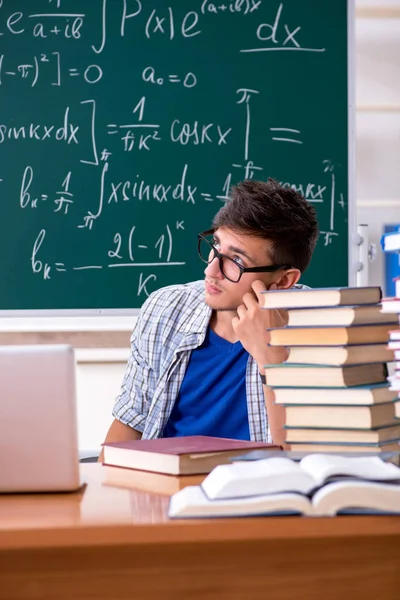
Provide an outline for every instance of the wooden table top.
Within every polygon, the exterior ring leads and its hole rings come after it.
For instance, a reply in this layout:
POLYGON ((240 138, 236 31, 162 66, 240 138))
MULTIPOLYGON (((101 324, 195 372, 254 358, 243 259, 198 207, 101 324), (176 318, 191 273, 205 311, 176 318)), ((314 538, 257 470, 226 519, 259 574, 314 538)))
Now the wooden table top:
POLYGON ((390 536, 400 536, 400 517, 390 516, 346 516, 331 518, 271 517, 260 518, 189 520, 169 520, 167 514, 169 497, 146 492, 103 485, 104 466, 97 464, 81 464, 81 471, 87 482, 80 492, 63 494, 25 494, 0 496, 0 550, 81 546, 128 545, 138 545, 161 543, 228 541, 272 539, 320 538, 390 536))

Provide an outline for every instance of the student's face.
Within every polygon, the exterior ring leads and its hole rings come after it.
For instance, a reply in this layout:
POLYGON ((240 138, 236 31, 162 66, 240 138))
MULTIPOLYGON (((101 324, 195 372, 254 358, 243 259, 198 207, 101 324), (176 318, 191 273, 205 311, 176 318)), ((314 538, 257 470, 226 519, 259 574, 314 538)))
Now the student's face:
MULTIPOLYGON (((252 291, 251 283, 257 279, 263 281, 267 288, 278 279, 282 271, 262 273, 243 273, 239 281, 235 283, 228 280, 222 273, 219 267, 219 262, 216 257, 205 269, 205 301, 212 309, 225 311, 234 310, 242 303, 242 299, 245 294, 252 291)), ((248 268, 252 267, 272 265, 273 262, 270 257, 270 241, 249 235, 235 232, 222 226, 214 232, 215 246, 218 251, 236 260, 244 267, 248 268)))

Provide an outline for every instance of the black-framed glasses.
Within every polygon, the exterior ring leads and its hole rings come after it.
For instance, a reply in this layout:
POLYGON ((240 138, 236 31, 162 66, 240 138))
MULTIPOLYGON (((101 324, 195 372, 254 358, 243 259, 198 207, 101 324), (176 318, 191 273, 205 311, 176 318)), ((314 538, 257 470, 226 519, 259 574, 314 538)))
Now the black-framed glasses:
POLYGON ((198 253, 201 260, 209 265, 216 257, 218 259, 220 271, 221 271, 225 278, 232 282, 237 283, 245 272, 253 273, 272 272, 282 269, 288 269, 292 267, 289 265, 279 264, 246 268, 234 259, 223 254, 218 251, 210 239, 207 239, 214 234, 214 230, 212 229, 198 234, 198 253))

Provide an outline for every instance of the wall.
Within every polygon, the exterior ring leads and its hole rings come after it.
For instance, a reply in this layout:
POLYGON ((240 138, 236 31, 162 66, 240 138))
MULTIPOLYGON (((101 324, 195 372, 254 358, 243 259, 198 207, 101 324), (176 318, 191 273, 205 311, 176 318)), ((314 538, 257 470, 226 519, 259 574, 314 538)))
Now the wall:
POLYGON ((380 239, 385 223, 400 223, 400 0, 356 0, 356 102, 357 148, 356 152, 357 210, 357 223, 368 223, 369 241, 377 245, 377 259, 369 263, 369 285, 384 285, 384 258, 380 248, 380 239))
POLYGON ((79 444, 82 456, 91 455, 93 451, 97 452, 112 421, 111 413, 114 400, 119 391, 129 353, 128 349, 83 349, 76 350, 77 366, 78 414, 78 430, 79 444))

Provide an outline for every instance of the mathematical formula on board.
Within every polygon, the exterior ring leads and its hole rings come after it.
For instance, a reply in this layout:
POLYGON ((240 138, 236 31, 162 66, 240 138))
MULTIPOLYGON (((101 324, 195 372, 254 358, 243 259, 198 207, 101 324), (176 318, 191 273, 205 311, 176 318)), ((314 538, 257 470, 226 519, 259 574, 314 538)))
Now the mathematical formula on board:
POLYGON ((266 179, 276 156, 288 156, 288 165, 277 177, 282 185, 299 190, 322 214, 320 249, 340 243, 347 206, 346 191, 337 175, 343 165, 318 134, 318 123, 306 123, 293 92, 293 109, 283 115, 268 109, 272 94, 278 93, 268 75, 269 65, 304 55, 305 69, 312 69, 313 60, 323 60, 330 50, 323 43, 315 44, 315 35, 302 12, 290 10, 294 3, 262 0, 195 1, 184 3, 143 0, 103 0, 82 3, 75 0, 0 1, 0 191, 7 186, 7 200, 29 224, 29 255, 18 257, 32 277, 41 279, 43 287, 68 273, 92 272, 92 283, 114 269, 129 269, 136 279, 133 293, 143 299, 159 286, 161 272, 183 269, 202 214, 209 219, 229 197, 230 186, 243 179, 266 179), (309 148, 313 134, 319 152, 312 151, 312 175, 298 173, 292 166, 309 148), (216 79, 206 75, 215 71, 207 44, 215 38, 224 60, 216 79), (86 235, 87 245, 96 244, 96 252, 72 251, 77 239, 81 244, 86 235), (17 97, 16 102, 2 106, 1 95, 17 97), (5 167, 10 151, 14 155, 12 172, 5 167), (61 230, 65 239, 55 245, 53 239, 61 230), (236 40, 224 49, 225 34, 236 40), (118 41, 122 59, 118 60, 115 49, 118 41), (30 107, 32 97, 40 111, 30 107))

